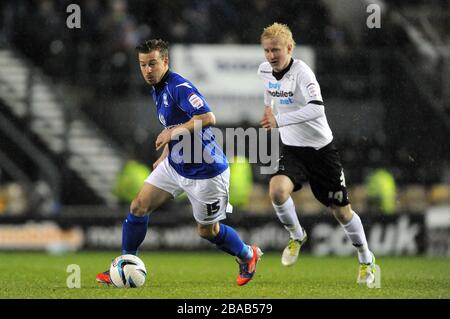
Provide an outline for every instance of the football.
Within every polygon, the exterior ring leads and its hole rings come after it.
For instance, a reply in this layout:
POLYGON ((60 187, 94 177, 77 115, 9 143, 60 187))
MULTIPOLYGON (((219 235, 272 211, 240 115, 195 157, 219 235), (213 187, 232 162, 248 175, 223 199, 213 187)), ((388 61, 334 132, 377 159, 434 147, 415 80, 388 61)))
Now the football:
POLYGON ((141 287, 145 282, 147 273, 145 265, 142 260, 138 256, 127 254, 116 257, 112 262, 110 266, 110 275, 111 281, 114 286, 118 288, 134 288, 141 287))

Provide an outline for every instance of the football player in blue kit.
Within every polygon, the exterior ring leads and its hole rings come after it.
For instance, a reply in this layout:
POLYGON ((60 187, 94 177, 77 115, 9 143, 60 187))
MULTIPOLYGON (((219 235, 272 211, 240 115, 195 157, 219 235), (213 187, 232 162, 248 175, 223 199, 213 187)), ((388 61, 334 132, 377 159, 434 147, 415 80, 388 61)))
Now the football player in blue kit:
MULTIPOLYGON (((157 150, 162 150, 162 155, 153 165, 153 171, 148 177, 136 198, 132 201, 129 213, 123 223, 122 240, 122 254, 136 254, 146 235, 150 215, 167 201, 185 192, 192 206, 194 217, 197 223, 197 231, 199 235, 230 255, 235 256, 239 265, 239 273, 236 279, 238 285, 246 285, 252 278, 262 253, 258 246, 245 244, 233 228, 220 222, 226 218, 226 213, 231 213, 232 207, 229 203, 229 180, 230 174, 227 158, 215 140, 214 134, 210 127, 216 124, 215 117, 205 99, 190 81, 169 69, 169 50, 168 43, 160 39, 146 41, 137 47, 140 69, 145 81, 151 86, 150 93, 156 105, 159 121, 165 127, 157 138, 155 144, 157 150), (195 147, 195 143, 201 144, 201 149, 195 147), (197 153, 186 154, 194 149, 197 153), (184 140, 188 136, 189 143, 184 140), (178 146, 183 142, 183 148, 178 146)), ((109 271, 97 275, 96 280, 101 283, 110 284, 109 271)))

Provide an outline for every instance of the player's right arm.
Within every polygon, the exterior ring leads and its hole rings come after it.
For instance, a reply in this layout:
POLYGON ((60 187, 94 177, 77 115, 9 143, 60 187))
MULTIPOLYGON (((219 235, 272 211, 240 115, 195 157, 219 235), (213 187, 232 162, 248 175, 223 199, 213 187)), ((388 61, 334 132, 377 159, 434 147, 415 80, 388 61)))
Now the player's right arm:
MULTIPOLYGON (((273 107, 272 103, 272 98, 269 94, 267 90, 263 84, 264 92, 264 103, 265 107, 273 107)), ((262 62, 257 71, 257 75, 261 78, 263 79, 263 73, 269 73, 268 69, 267 68, 268 63, 266 62, 262 62)))
POLYGON ((197 128, 204 128, 215 125, 216 121, 215 117, 205 99, 198 91, 193 84, 182 78, 178 80, 178 84, 173 87, 170 92, 178 107, 184 111, 190 118, 190 120, 184 123, 163 131, 158 135, 155 145, 157 150, 161 148, 168 143, 173 138, 186 132, 192 132, 197 128))
MULTIPOLYGON (((265 105, 263 116, 260 122, 261 126, 266 129, 270 129, 278 127, 277 126, 273 112, 274 105, 274 101, 272 97, 268 92, 265 86, 263 86, 264 90, 264 107, 265 105)), ((262 62, 264 63, 261 63, 258 69, 257 74, 260 78, 262 78, 264 83, 264 78, 263 73, 271 73, 271 71, 269 71, 269 64, 266 62, 262 62)))
POLYGON ((265 88, 264 91, 264 103, 265 107, 272 107, 273 109, 273 104, 274 102, 272 98, 269 94, 267 90, 265 88))
POLYGON ((158 136, 155 143, 156 150, 158 150, 169 143, 171 139, 172 139, 187 132, 193 132, 197 127, 199 128, 208 127, 214 125, 216 121, 213 112, 208 112, 203 114, 195 115, 187 122, 173 127, 164 129, 158 136))

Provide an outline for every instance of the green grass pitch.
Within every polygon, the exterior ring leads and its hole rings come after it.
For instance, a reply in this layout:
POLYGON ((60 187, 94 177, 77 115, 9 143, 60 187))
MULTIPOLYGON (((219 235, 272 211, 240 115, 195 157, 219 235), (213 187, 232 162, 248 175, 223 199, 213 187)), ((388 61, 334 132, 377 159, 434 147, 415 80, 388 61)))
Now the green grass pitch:
POLYGON ((0 257, 0 298, 121 298, 158 298, 205 299, 248 298, 252 299, 271 298, 277 299, 322 298, 450 298, 450 258, 404 257, 378 257, 377 262, 381 267, 381 289, 373 289, 357 286, 356 279, 358 265, 355 257, 317 257, 304 254, 295 266, 288 268, 282 266, 280 262, 280 253, 266 253, 258 265, 255 277, 248 285, 242 287, 236 286, 235 279, 238 269, 237 265, 231 256, 218 252, 144 252, 139 255, 145 263, 148 271, 147 281, 143 287, 135 289, 123 289, 101 286, 95 282, 95 275, 108 267, 109 263, 117 254, 113 252, 84 252, 59 255, 50 255, 43 253, 13 253, 1 252, 0 257), (69 264, 78 264, 81 270, 81 288, 69 289, 66 284, 67 277, 71 274, 66 271, 69 264))

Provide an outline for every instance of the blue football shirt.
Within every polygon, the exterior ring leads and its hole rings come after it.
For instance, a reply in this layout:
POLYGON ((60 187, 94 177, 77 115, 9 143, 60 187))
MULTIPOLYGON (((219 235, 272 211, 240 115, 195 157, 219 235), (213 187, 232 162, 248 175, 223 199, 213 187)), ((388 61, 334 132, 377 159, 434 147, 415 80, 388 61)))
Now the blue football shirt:
MULTIPOLYGON (((209 126, 196 133, 191 132, 190 137, 190 141, 185 141, 186 145, 190 145, 190 148, 182 147, 182 143, 183 135, 178 139, 169 141, 169 153, 168 157, 169 163, 181 176, 192 179, 205 179, 214 177, 220 174, 228 168, 228 162, 226 157, 222 150, 217 143, 213 131, 209 126), (202 153, 198 154, 201 148, 202 153)), ((169 70, 164 76, 160 83, 152 87, 151 94, 156 105, 158 117, 161 124, 166 128, 168 128, 188 122, 193 116, 211 112, 210 108, 205 99, 192 83, 180 75, 169 70)))

